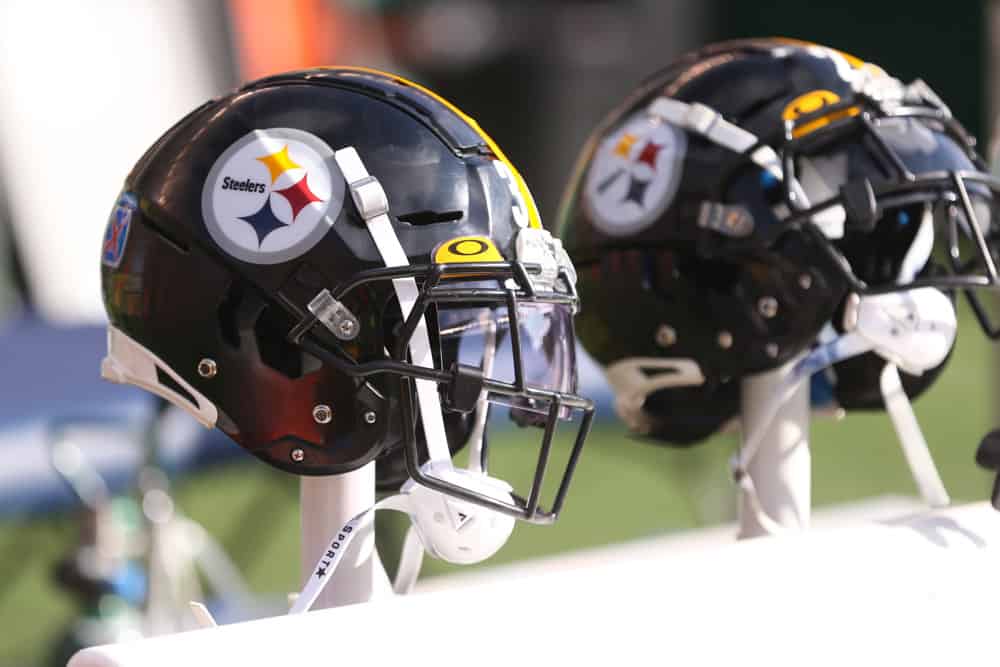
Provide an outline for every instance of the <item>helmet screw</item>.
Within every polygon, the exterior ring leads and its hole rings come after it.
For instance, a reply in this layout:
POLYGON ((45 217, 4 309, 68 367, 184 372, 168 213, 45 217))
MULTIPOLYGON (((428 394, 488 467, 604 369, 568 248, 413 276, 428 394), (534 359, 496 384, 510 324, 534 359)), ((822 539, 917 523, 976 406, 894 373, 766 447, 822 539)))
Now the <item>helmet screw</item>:
POLYGON ((322 404, 318 404, 313 409, 313 417, 316 422, 320 424, 328 424, 332 419, 332 410, 328 405, 322 404))
POLYGON ((197 371, 200 376, 204 378, 212 378, 216 375, 218 370, 216 362, 209 358, 203 358, 198 362, 197 371))
POLYGON ((812 277, 809 273, 804 273, 799 276, 798 282, 800 287, 804 290, 807 290, 811 288, 812 284, 812 277))
POLYGON ((774 297, 766 296, 759 299, 757 303, 758 312, 765 318, 769 319, 774 317, 777 313, 778 309, 778 302, 774 297))
POLYGON ((355 330, 355 324, 352 320, 348 319, 344 319, 338 325, 340 333, 347 338, 353 337, 355 330))
POLYGON ((658 346, 663 347, 668 347, 674 344, 677 339, 677 335, 675 329, 666 324, 662 324, 658 328, 655 335, 655 341, 658 346))
POLYGON ((366 411, 363 416, 364 420, 367 424, 371 425, 375 423, 377 419, 376 413, 373 411, 366 411))
POLYGON ((304 450, 300 448, 296 448, 290 451, 290 457, 293 462, 299 463, 303 461, 305 457, 304 450))
POLYGON ((733 337, 731 333, 727 331, 720 331, 717 337, 717 342, 719 346, 723 349, 728 349, 732 347, 733 343, 733 337))
POLYGON ((779 348, 777 344, 772 342, 766 344, 764 349, 767 356, 771 358, 777 358, 779 352, 779 348))

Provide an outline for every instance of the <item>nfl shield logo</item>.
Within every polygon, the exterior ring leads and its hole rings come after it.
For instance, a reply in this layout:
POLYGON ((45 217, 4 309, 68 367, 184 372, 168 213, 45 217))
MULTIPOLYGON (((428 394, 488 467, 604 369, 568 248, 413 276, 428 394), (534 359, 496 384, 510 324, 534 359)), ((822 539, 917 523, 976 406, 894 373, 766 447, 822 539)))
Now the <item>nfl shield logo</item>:
POLYGON ((121 262, 126 245, 133 212, 138 208, 137 198, 132 193, 122 192, 110 216, 104 238, 102 253, 102 263, 112 268, 117 268, 121 262))

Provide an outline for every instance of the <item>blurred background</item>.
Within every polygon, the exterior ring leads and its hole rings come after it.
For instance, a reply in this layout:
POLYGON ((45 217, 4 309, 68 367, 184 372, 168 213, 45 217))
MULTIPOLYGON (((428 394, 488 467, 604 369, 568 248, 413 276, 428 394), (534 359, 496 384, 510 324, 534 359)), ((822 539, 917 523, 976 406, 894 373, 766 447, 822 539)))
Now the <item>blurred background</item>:
MULTIPOLYGON (((640 80, 684 51, 718 39, 778 35, 816 41, 876 62, 902 80, 925 79, 988 150, 1000 98, 1000 7, 988 2, 759 0, 751 3, 714 0, 245 0, 0 0, 0 666, 61 664, 80 645, 134 635, 143 622, 171 630, 177 619, 142 617, 198 597, 212 598, 219 618, 279 612, 284 594, 299 588, 298 481, 249 458, 231 442, 135 391, 99 380, 104 341, 97 256, 105 222, 124 176, 148 145, 176 120, 206 99, 271 72, 325 64, 367 65, 400 73, 439 92, 479 121, 521 169, 546 219, 552 219, 573 159, 593 126, 640 80)), ((600 398, 600 414, 559 523, 554 528, 519 527, 509 545, 482 567, 732 521, 736 506, 725 463, 736 445, 735 436, 721 436, 690 450, 672 450, 629 438, 615 420, 599 370, 587 363, 584 391, 600 398)), ((963 309, 956 352, 942 378, 915 407, 953 500, 979 500, 988 496, 990 479, 973 464, 974 448, 996 417, 996 353, 963 309)), ((843 420, 818 420, 813 429, 814 503, 821 506, 892 494, 917 495, 885 415, 849 415, 843 420)), ((393 567, 401 524, 393 519, 380 520, 384 560, 393 567)), ((518 476, 516 435, 511 431, 497 444, 515 453, 497 474, 518 476)), ((429 560, 424 576, 437 576, 457 569, 429 560)))

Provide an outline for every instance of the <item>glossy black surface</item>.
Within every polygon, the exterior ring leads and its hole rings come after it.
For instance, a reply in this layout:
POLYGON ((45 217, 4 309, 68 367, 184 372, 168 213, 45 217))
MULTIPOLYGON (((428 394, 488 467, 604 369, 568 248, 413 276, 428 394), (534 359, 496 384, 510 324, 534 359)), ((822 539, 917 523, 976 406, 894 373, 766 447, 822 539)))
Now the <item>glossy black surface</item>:
MULTIPOLYGON (((586 306, 577 323, 583 345, 604 366, 628 357, 694 358, 707 378, 703 386, 662 390, 647 397, 643 410, 651 435, 681 446, 704 439, 737 413, 739 378, 779 366, 811 346, 827 322, 838 327, 846 294, 904 289, 896 282, 901 263, 915 236, 919 210, 900 218, 900 187, 908 187, 926 201, 943 208, 960 201, 960 183, 992 205, 997 193, 992 184, 978 185, 986 176, 972 140, 936 99, 908 99, 893 109, 853 88, 842 68, 872 67, 852 58, 831 58, 828 50, 792 40, 752 39, 715 44, 691 53, 650 77, 607 116, 583 149, 565 194, 557 225, 580 274, 580 295, 586 306), (770 177, 748 157, 756 146, 741 154, 689 132, 678 193, 652 225, 636 233, 608 237, 595 222, 584 198, 585 182, 600 143, 659 96, 706 105, 773 148, 783 161, 786 183, 770 177), (809 201, 817 210, 849 201, 838 188, 850 184, 871 188, 876 202, 866 221, 863 191, 855 188, 844 238, 831 242, 802 217, 776 213, 776 206, 795 211, 786 181, 799 174, 802 160, 834 160, 843 172, 829 193, 809 201), (742 206, 753 219, 752 233, 739 239, 697 225, 699 206, 706 201, 742 206), (801 116, 788 127, 782 113, 801 95, 819 90, 833 92, 841 101, 801 116), (677 340, 665 348, 654 342, 661 324, 673 328, 677 340), (775 315, 764 317, 758 305, 762 297, 775 299, 775 315), (808 133, 797 130, 819 117, 828 121, 808 133), (729 347, 718 344, 728 333, 733 341, 729 347)), ((984 251, 976 254, 973 234, 952 223, 954 242, 946 251, 962 258, 947 267, 934 258, 920 268, 916 281, 949 291, 956 287, 995 286, 984 251)), ((831 389, 839 405, 852 408, 881 408, 877 379, 884 362, 871 353, 836 366, 831 389)), ((918 378, 903 374, 904 388, 913 396, 928 388, 944 364, 918 378)), ((983 226, 983 248, 996 257, 996 216, 983 226)))
MULTIPOLYGON (((480 130, 440 99, 402 80, 376 72, 348 69, 323 69, 285 74, 255 82, 232 94, 206 103, 169 130, 137 163, 124 187, 138 197, 140 210, 134 214, 124 255, 118 268, 102 267, 104 297, 111 323, 142 344, 219 408, 218 426, 245 448, 275 467, 301 474, 332 474, 350 471, 378 457, 380 485, 395 486, 404 480, 403 440, 415 426, 402 420, 400 403, 410 401, 391 371, 363 375, 355 369, 386 360, 398 344, 401 316, 389 278, 363 284, 341 297, 360 322, 360 335, 345 343, 314 322, 307 331, 313 355, 288 336, 295 326, 309 317, 306 305, 324 287, 335 294, 362 274, 385 267, 370 234, 349 196, 326 235, 301 257, 274 264, 255 264, 236 259, 215 243, 202 217, 202 190, 213 164, 228 147, 254 129, 292 128, 314 134, 335 151, 352 145, 388 194, 391 223, 412 264, 423 268, 412 273, 422 285, 433 250, 444 241, 469 234, 489 237, 504 257, 513 260, 513 238, 519 228, 511 215, 514 199, 493 163, 497 158, 480 130), (219 368, 216 377, 203 378, 195 371, 201 358, 213 359, 219 368), (333 420, 324 425, 313 420, 312 407, 321 403, 332 407, 333 420), (302 462, 291 459, 295 448, 304 451, 302 462)), ((451 449, 463 446, 470 427, 470 415, 448 411, 445 418, 451 449)), ((494 268, 510 276, 509 263, 494 268)))

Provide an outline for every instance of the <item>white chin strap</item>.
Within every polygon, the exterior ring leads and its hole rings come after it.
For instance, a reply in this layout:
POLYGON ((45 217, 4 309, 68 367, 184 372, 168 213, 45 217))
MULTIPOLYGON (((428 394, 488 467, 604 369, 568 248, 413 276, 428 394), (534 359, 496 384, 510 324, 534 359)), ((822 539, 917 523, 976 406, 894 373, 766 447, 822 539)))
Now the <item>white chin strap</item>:
POLYGON ((906 395, 896 364, 887 363, 880 376, 880 388, 886 409, 895 430, 903 452, 921 496, 928 505, 935 508, 944 507, 950 504, 950 498, 934 462, 908 396, 906 395))
MULTIPOLYGON (((484 387, 478 399, 475 416, 473 420, 473 427, 466 443, 469 458, 467 468, 471 472, 485 474, 485 463, 483 454, 485 430, 488 417, 488 403, 487 398, 488 392, 484 387)), ((482 369, 484 377, 492 377, 496 355, 497 339, 497 322, 491 318, 487 318, 484 327, 485 334, 483 364, 482 369)))
MULTIPOLYGON (((706 105, 696 102, 690 104, 666 97, 658 97, 648 106, 648 112, 652 115, 695 134, 702 136, 713 143, 737 153, 745 153, 754 146, 760 143, 756 135, 724 119, 721 114, 706 105)), ((769 146, 760 144, 749 156, 752 161, 769 172, 778 179, 782 179, 782 167, 777 153, 769 146)), ((796 192, 795 197, 804 197, 804 193, 796 192)), ((808 207, 808 203, 804 202, 804 207, 808 207)))
MULTIPOLYGON (((410 593, 417 579, 425 550, 436 557, 454 564, 476 563, 490 557, 508 541, 516 522, 512 517, 417 484, 411 479, 404 484, 398 494, 385 498, 347 523, 332 539, 290 612, 300 613, 308 610, 323 590, 354 536, 356 526, 377 509, 390 509, 406 513, 412 521, 406 536, 393 589, 396 594, 410 593)), ((486 391, 480 395, 469 440, 470 460, 468 471, 456 469, 452 464, 437 386, 433 381, 415 380, 421 422, 430 459, 420 467, 424 473, 508 504, 513 504, 510 485, 485 475, 481 463, 487 408, 486 391)), ((355 149, 348 147, 335 152, 335 158, 346 180, 354 201, 386 266, 390 267, 407 266, 409 262, 389 219, 387 195, 378 180, 369 174, 355 149)), ((428 368, 434 368, 426 320, 421 318, 408 344, 412 363, 428 368)), ((393 283, 404 321, 409 318, 419 293, 414 278, 398 278, 393 283)), ((496 333, 495 324, 488 331, 483 370, 486 377, 491 373, 495 352, 496 333)))
MULTIPOLYGON (((400 267, 409 265, 408 257, 393 228, 388 215, 388 200, 385 192, 378 180, 369 174, 356 150, 351 146, 335 152, 335 158, 348 186, 357 209, 366 222, 369 231, 386 267, 400 267)), ((430 461, 451 461, 436 382, 426 380, 416 380, 415 384, 420 413, 420 421, 424 434, 430 461)), ((433 370, 434 366, 426 320, 421 317, 409 342, 409 348, 412 364, 433 370)), ((404 323, 409 318, 419 294, 415 279, 409 276, 392 280, 404 323)))
POLYGON ((897 367, 917 376, 943 362, 953 345, 957 329, 955 311, 949 299, 935 288, 920 288, 915 290, 856 298, 848 304, 845 314, 845 333, 829 343, 816 347, 798 362, 783 387, 771 397, 756 430, 746 434, 741 448, 731 462, 735 479, 746 495, 750 509, 761 526, 769 533, 780 533, 785 529, 767 514, 761 505, 748 469, 762 442, 764 436, 781 407, 813 374, 843 360, 871 351, 888 361, 880 382, 885 404, 921 495, 928 504, 935 507, 948 504, 949 500, 900 380, 897 367))
MULTIPOLYGON (((761 142, 756 135, 724 119, 720 113, 706 105, 695 102, 690 104, 666 97, 660 97, 653 100, 647 110, 650 115, 701 136, 717 145, 737 153, 745 154, 756 146, 748 155, 749 159, 780 181, 784 180, 783 168, 779 156, 773 148, 761 142)), ((814 216, 813 222, 830 238, 840 238, 843 234, 843 221, 822 216, 814 216)), ((794 181, 789 185, 792 204, 799 210, 807 209, 811 204, 799 181, 794 181)))
MULTIPOLYGON (((308 611, 325 588, 357 533, 357 527, 379 509, 402 511, 410 517, 411 525, 407 531, 393 588, 395 594, 407 594, 412 591, 420 571, 425 550, 434 556, 452 564, 470 564, 480 562, 495 554, 509 539, 515 524, 515 518, 469 502, 451 497, 408 480, 399 493, 385 498, 347 522, 331 539, 328 547, 321 556, 289 613, 294 614, 308 611)), ((494 499, 511 502, 510 487, 480 473, 456 469, 450 465, 435 468, 433 461, 424 465, 426 472, 452 482, 458 482, 494 499)))

